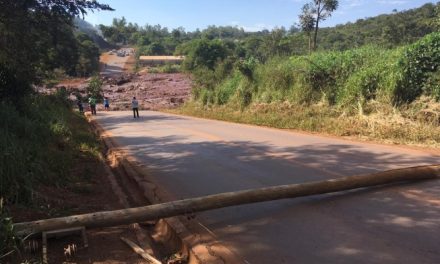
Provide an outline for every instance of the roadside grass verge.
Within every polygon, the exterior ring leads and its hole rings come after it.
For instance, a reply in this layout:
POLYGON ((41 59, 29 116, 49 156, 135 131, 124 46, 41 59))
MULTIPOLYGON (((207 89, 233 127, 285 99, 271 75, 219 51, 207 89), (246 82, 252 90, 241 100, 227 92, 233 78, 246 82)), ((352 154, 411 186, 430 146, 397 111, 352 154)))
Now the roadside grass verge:
POLYGON ((315 52, 309 55, 286 57, 274 57, 264 63, 259 62, 252 58, 241 61, 228 74, 222 74, 222 62, 212 70, 203 68, 194 71, 193 101, 174 112, 197 116, 279 128, 294 129, 332 135, 353 137, 389 143, 413 145, 436 148, 440 146, 440 32, 430 34, 413 44, 392 49, 385 49, 373 46, 366 46, 344 51, 315 52))
POLYGON ((99 140, 94 134, 84 116, 72 110, 71 104, 67 99, 65 92, 61 90, 58 94, 49 96, 39 95, 31 95, 25 98, 20 106, 16 106, 4 102, 0 103, 0 167, 0 192, 2 203, 0 210, 2 238, 0 249, 0 263, 2 255, 18 249, 21 241, 15 237, 12 227, 10 215, 18 214, 23 216, 35 211, 37 215, 48 216, 59 216, 69 214, 73 208, 66 206, 69 202, 59 198, 59 204, 49 202, 51 192, 63 194, 65 190, 84 192, 92 174, 100 161, 101 144, 99 140))
POLYGON ((71 110, 70 105, 64 95, 59 94, 54 96, 33 95, 25 99, 23 106, 18 110, 10 104, 0 103, 0 144, 2 151, 0 155, 0 191, 7 204, 31 204, 35 194, 35 190, 39 184, 48 184, 59 186, 66 184, 69 180, 69 170, 76 157, 86 155, 93 157, 97 157, 100 148, 98 140, 91 134, 86 121, 84 117, 71 110))
POLYGON ((303 106, 287 102, 281 103, 254 103, 241 110, 237 110, 236 106, 226 105, 213 105, 207 106, 193 101, 187 103, 180 108, 166 111, 171 113, 187 115, 204 118, 256 125, 284 129, 290 129, 335 136, 393 144, 401 144, 432 148, 440 148, 440 136, 439 117, 429 117, 424 110, 429 109, 428 105, 436 107, 440 110, 440 104, 429 101, 425 102, 420 101, 416 102, 421 109, 418 113, 413 113, 416 106, 405 109, 398 109, 384 106, 379 103, 369 102, 365 107, 367 112, 375 108, 373 112, 369 114, 349 115, 341 109, 323 104, 316 104, 303 106), (413 115, 420 115, 425 117, 426 121, 414 120, 413 115))

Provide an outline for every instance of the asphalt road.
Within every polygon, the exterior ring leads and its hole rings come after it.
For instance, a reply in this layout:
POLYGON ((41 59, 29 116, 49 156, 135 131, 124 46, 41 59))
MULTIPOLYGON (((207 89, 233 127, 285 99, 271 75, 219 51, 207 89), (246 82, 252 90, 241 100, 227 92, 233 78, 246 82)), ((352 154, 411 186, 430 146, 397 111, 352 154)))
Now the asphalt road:
MULTIPOLYGON (((98 114, 96 119, 102 127, 112 134, 115 141, 151 169, 155 181, 177 199, 261 187, 306 182, 425 164, 439 164, 439 155, 406 148, 357 142, 266 128, 163 114, 156 112, 141 112, 141 119, 133 119, 131 112, 107 112, 98 114)), ((249 263, 397 263, 401 264, 440 263, 440 181, 429 181, 420 183, 379 188, 373 188, 330 195, 262 203, 228 208, 197 214, 197 220, 214 233, 218 240, 249 263)))

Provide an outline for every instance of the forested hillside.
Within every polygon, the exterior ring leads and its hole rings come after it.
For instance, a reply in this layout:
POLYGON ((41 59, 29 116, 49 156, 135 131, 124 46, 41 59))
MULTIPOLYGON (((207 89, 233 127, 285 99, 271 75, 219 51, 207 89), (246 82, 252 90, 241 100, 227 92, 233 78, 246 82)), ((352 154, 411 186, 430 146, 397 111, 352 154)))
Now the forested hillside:
POLYGON ((88 8, 107 8, 95 2, 83 1, 68 4, 58 1, 0 1, 0 30, 2 37, 0 41, 0 72, 3 77, 3 83, 0 88, 0 100, 10 96, 21 97, 31 84, 39 83, 52 77, 54 73, 64 73, 68 75, 80 76, 89 75, 98 69, 99 49, 90 37, 80 32, 76 32, 73 23, 74 17, 80 15, 88 8))
POLYGON ((437 30, 435 22, 433 22, 438 15, 438 11, 439 5, 430 4, 426 4, 419 8, 400 12, 395 11, 391 14, 378 16, 371 18, 360 19, 355 22, 330 28, 325 28, 321 29, 319 40, 323 49, 328 49, 343 50, 362 46, 368 44, 374 44, 386 47, 394 47, 400 45, 412 43, 424 36, 437 30))
MULTIPOLYGON (((139 55, 168 55, 172 54, 183 55, 189 52, 188 47, 192 45, 191 41, 206 40, 220 40, 235 56, 243 58, 252 56, 262 61, 274 56, 301 55, 308 53, 308 40, 306 34, 299 29, 299 25, 292 25, 290 29, 278 28, 271 31, 266 30, 258 32, 246 32, 241 28, 229 26, 211 26, 205 29, 188 32, 183 28, 169 29, 160 25, 148 25, 142 26, 128 22, 125 18, 119 19, 115 18, 111 26, 99 25, 104 37, 110 44, 131 45, 139 46, 139 55)), ((328 28, 320 28, 318 38, 318 50, 344 50, 372 44, 386 48, 390 48, 414 42, 424 36, 437 30, 437 26, 433 22, 438 15, 439 4, 426 4, 420 8, 383 15, 371 18, 361 19, 355 22, 328 28)))

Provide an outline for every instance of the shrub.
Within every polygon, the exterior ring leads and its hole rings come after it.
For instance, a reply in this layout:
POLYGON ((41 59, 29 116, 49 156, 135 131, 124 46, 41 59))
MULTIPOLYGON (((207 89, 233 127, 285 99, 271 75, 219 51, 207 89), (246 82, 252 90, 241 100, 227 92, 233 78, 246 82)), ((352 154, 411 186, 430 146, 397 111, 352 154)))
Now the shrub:
POLYGON ((240 74, 236 73, 230 78, 229 78, 222 83, 216 90, 216 102, 219 106, 220 105, 226 104, 229 100, 235 93, 239 84, 242 80, 242 76, 240 74))
POLYGON ((440 100, 440 71, 438 70, 435 72, 431 73, 427 75, 427 78, 423 88, 424 91, 427 95, 431 95, 432 96, 438 101, 440 100))
POLYGON ((439 100, 440 95, 438 67, 440 63, 440 33, 433 33, 411 46, 388 50, 371 46, 340 52, 318 52, 308 56, 297 56, 289 58, 282 57, 274 58, 263 64, 252 62, 242 61, 236 64, 236 73, 231 75, 218 73, 217 69, 221 64, 214 70, 206 68, 200 68, 194 73, 196 82, 200 89, 206 88, 214 92, 217 104, 226 104, 235 98, 241 107, 248 105, 253 101, 266 103, 288 101, 301 104, 308 104, 320 102, 349 109, 358 107, 371 100, 377 100, 385 104, 393 105, 412 101, 423 93, 439 100), (242 76, 241 80, 237 82, 237 71, 242 76))
POLYGON ((164 73, 176 73, 180 72, 180 66, 178 65, 166 64, 161 68, 161 72, 164 73))
POLYGON ((103 94, 102 87, 103 83, 99 76, 95 76, 93 77, 92 77, 87 87, 87 91, 88 95, 93 97, 96 99, 100 100, 103 98, 103 94))
MULTIPOLYGON (((436 72, 440 64, 440 33, 432 33, 407 48, 399 62, 399 65, 402 69, 402 76, 397 85, 395 92, 395 102, 398 103, 412 102, 419 96, 422 94, 424 85, 430 76, 431 73, 436 72)), ((431 90, 425 92, 431 92, 431 90)))
POLYGON ((68 172, 72 154, 69 150, 69 145, 72 139, 72 134, 69 124, 70 109, 64 98, 57 96, 29 96, 23 100, 27 107, 19 111, 12 104, 0 103, 0 150, 0 192, 6 201, 12 203, 31 203, 34 189, 38 183, 43 182, 54 184, 62 184, 68 172))
POLYGON ((257 90, 259 95, 258 97, 261 101, 269 103, 269 102, 279 100, 283 100, 287 92, 291 89, 294 82, 295 77, 295 73, 292 68, 291 63, 287 60, 280 58, 275 58, 260 66, 255 70, 255 82, 257 86, 257 90))
POLYGON ((198 40, 193 40, 190 45, 187 46, 187 51, 184 53, 187 53, 186 58, 183 65, 185 69, 189 70, 193 70, 201 67, 205 67, 213 71, 218 62, 224 60, 227 56, 227 50, 225 44, 220 40, 216 40, 200 39, 198 40))
POLYGON ((3 202, 3 198, 0 197, 0 235, 1 233, 0 240, 0 260, 13 253, 18 250, 18 247, 21 241, 14 231, 12 220, 8 215, 4 207, 3 202))
POLYGON ((8 101, 12 102, 16 104, 27 94, 31 93, 31 88, 30 84, 26 82, 23 78, 17 78, 16 71, 3 64, 0 64, 0 101, 8 101))

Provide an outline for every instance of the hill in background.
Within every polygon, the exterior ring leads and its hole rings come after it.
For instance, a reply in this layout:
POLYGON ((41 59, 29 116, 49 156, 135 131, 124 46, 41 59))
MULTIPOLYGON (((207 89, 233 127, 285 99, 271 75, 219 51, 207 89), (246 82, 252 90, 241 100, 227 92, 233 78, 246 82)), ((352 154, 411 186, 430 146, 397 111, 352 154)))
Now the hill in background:
POLYGON ((82 32, 86 34, 91 38, 92 38, 94 42, 98 45, 100 49, 109 49, 113 47, 102 37, 102 35, 98 29, 96 28, 91 24, 86 21, 79 18, 75 18, 74 21, 75 27, 77 27, 78 31, 82 32))

